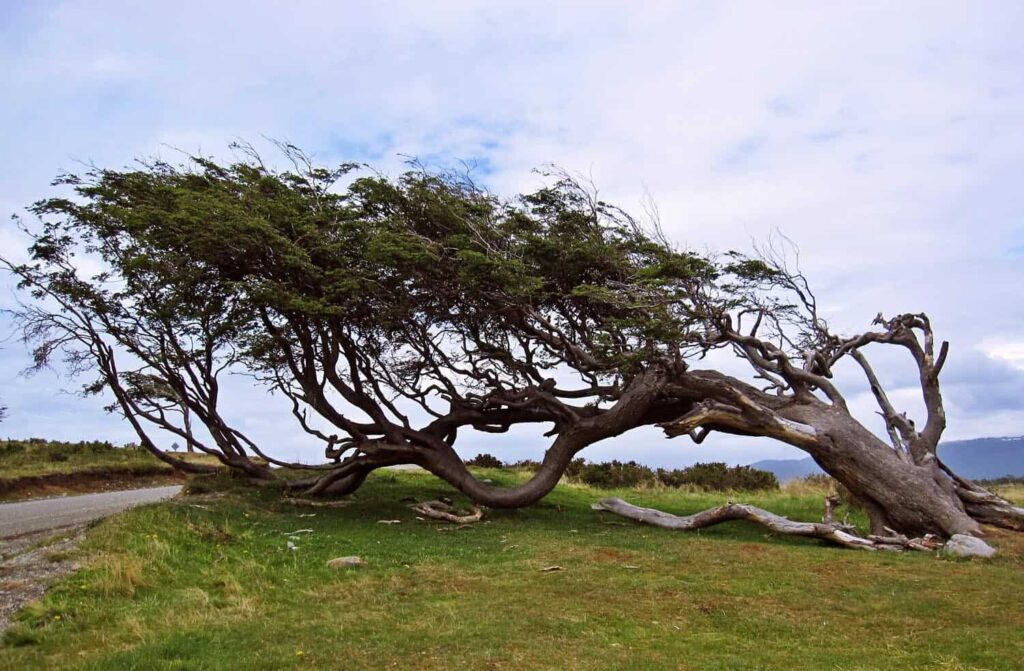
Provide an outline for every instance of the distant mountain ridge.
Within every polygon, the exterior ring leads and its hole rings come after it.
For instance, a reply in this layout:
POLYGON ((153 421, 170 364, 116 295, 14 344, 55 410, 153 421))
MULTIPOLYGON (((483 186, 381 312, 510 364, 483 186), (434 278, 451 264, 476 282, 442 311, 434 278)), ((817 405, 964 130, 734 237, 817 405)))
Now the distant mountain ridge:
MULTIPOLYGON (((940 459, 956 473, 970 479, 994 479, 1008 476, 1015 477, 1024 477, 1024 435, 1015 437, 997 437, 945 442, 940 444, 938 452, 940 459)), ((785 460, 763 460, 750 464, 752 467, 773 472, 781 482, 823 472, 809 456, 803 459, 785 460)))

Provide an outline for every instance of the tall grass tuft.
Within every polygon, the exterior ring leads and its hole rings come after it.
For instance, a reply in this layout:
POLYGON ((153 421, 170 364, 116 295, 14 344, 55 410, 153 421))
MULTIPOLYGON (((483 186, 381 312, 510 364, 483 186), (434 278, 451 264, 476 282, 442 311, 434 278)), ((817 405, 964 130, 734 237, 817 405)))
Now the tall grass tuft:
POLYGON ((138 556, 131 554, 101 554, 93 563, 91 567, 89 584, 96 591, 106 596, 132 597, 138 588, 149 586, 145 576, 145 562, 138 556))

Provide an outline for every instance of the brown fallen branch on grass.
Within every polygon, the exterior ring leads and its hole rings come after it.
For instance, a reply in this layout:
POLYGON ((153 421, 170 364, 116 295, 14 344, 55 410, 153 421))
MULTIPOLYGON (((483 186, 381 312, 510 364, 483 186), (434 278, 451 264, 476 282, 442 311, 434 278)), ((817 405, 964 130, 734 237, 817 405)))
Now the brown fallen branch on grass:
POLYGON ((747 520, 761 525, 778 534, 818 538, 843 547, 870 550, 902 551, 906 550, 929 551, 939 548, 943 544, 936 538, 928 536, 913 539, 894 533, 890 536, 873 535, 865 537, 854 534, 851 526, 834 523, 819 523, 797 522, 748 504, 730 503, 687 516, 679 516, 653 509, 636 506, 618 498, 606 498, 591 505, 594 510, 610 512, 648 525, 677 530, 695 530, 734 520, 747 520))
POLYGON ((302 498, 290 497, 286 497, 281 499, 284 503, 296 506, 301 506, 327 508, 338 508, 348 506, 351 502, 347 500, 324 501, 302 498))
POLYGON ((443 502, 434 500, 415 504, 409 507, 421 515, 428 518, 450 522, 457 524, 464 525, 478 522, 482 517, 482 509, 474 506, 468 514, 463 514, 458 510, 452 506, 443 502))

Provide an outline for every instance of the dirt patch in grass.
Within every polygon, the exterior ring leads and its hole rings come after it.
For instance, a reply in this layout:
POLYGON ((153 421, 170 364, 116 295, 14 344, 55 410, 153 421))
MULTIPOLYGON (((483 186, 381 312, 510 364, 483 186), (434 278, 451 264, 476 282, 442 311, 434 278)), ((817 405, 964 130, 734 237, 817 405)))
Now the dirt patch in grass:
POLYGON ((744 558, 764 560, 780 556, 784 551, 767 543, 742 543, 736 549, 739 555, 743 556, 744 558))
POLYGON ((77 526, 60 531, 48 530, 1 541, 0 550, 0 632, 6 630, 11 623, 11 617, 26 605, 41 598, 45 594, 47 586, 55 580, 72 572, 77 568, 73 552, 84 536, 84 526, 77 526))

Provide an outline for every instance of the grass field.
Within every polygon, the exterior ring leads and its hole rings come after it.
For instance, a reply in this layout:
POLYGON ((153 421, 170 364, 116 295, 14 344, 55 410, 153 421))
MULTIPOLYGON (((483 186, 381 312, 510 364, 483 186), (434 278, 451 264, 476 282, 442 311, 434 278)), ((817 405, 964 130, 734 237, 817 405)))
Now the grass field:
MULTIPOLYGON (((992 561, 956 561, 923 554, 901 555, 840 550, 800 539, 767 538, 761 529, 739 522, 691 534, 641 527, 589 509, 590 502, 610 492, 563 484, 542 505, 517 511, 488 511, 484 522, 462 530, 416 520, 403 497, 432 498, 452 491, 425 473, 389 472, 374 476, 346 508, 307 508, 281 504, 271 493, 233 490, 221 498, 206 496, 140 508, 98 524, 80 550, 88 565, 23 613, 0 647, 0 669, 34 669, 1020 669, 1024 658, 1024 546, 1016 536, 995 537, 1002 556, 992 561), (354 569, 329 570, 324 562, 343 555, 361 555, 367 565, 354 569)), ((711 496, 663 489, 614 493, 634 502, 686 513, 739 497, 801 520, 821 517, 821 498, 811 491, 711 496)), ((504 482, 523 476, 495 470, 486 476, 504 482)))
MULTIPOLYGON (((161 484, 163 480, 180 477, 171 466, 161 461, 143 448, 115 446, 108 442, 88 441, 73 443, 37 439, 19 440, 0 440, 0 501, 39 496, 46 496, 161 484)), ((188 459, 216 463, 212 458, 201 454, 175 454, 188 459)))
POLYGON ((135 468, 153 466, 171 468, 158 460, 145 449, 116 446, 108 442, 88 441, 73 443, 35 439, 22 440, 0 440, 0 474, 7 479, 71 473, 85 469, 104 468, 135 468))

